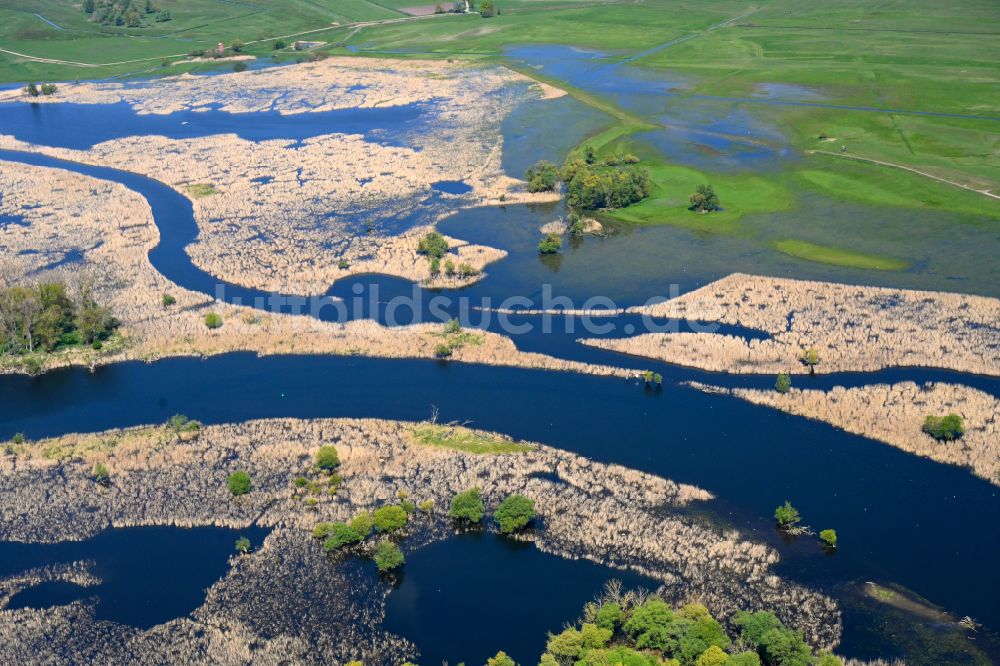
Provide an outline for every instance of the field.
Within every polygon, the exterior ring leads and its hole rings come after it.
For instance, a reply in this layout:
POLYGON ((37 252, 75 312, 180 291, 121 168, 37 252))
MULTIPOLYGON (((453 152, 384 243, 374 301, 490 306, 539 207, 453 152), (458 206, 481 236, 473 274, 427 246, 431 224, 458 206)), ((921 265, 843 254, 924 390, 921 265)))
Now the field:
MULTIPOLYGON (((149 71, 168 72, 213 66, 183 62, 185 53, 238 39, 248 42, 247 53, 270 56, 274 37, 299 34, 327 44, 319 50, 336 55, 461 58, 487 62, 502 61, 524 73, 563 88, 580 101, 609 115, 606 130, 588 140, 602 157, 627 151, 641 156, 653 179, 653 196, 642 203, 605 216, 636 224, 671 224, 710 234, 760 235, 761 229, 748 220, 790 211, 815 216, 802 202, 816 197, 868 207, 873 222, 886 207, 948 216, 989 236, 1000 217, 1000 43, 1000 6, 989 0, 965 0, 945 6, 928 0, 886 0, 876 4, 847 0, 808 5, 782 0, 756 5, 736 0, 682 1, 501 0, 499 17, 484 19, 475 14, 407 18, 398 8, 427 4, 408 0, 278 0, 266 4, 217 0, 162 0, 174 20, 137 29, 100 28, 66 0, 34 0, 28 9, 13 0, 0 0, 0 48, 41 58, 89 63, 118 62, 102 68, 28 60, 0 51, 0 81, 85 78, 149 71), (729 169, 675 159, 648 139, 648 133, 682 131, 701 108, 732 111, 749 118, 746 135, 765 123, 780 137, 765 137, 795 155, 776 169, 729 169), (627 63, 627 70, 678 83, 652 108, 636 109, 620 94, 507 57, 512 46, 560 45, 601 50, 608 65, 627 63), (687 211, 687 197, 699 183, 713 183, 724 209, 707 216, 687 211), (161 68, 160 60, 169 55, 176 64, 161 68)), ((883 261, 897 253, 856 243, 854 249, 804 231, 801 238, 763 238, 761 246, 806 260, 858 268, 906 264, 883 261)), ((897 241, 905 246, 914 230, 896 226, 897 241)), ((745 129, 738 124, 720 136, 742 135, 745 129)), ((926 248, 914 248, 914 255, 926 257, 926 248)))

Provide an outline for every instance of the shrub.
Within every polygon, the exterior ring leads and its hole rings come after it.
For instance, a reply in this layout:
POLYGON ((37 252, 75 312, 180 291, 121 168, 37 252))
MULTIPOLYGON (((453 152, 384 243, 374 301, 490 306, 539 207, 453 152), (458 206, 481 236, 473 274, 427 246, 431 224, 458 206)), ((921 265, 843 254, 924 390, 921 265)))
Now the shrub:
POLYGON ((792 384, 790 376, 786 373, 782 373, 777 375, 775 383, 775 390, 779 393, 784 394, 788 393, 791 388, 792 384))
POLYGON ((56 84, 47 83, 41 85, 40 90, 41 94, 47 96, 54 94, 57 90, 56 84))
POLYGON ((930 415, 926 417, 922 426, 922 430, 936 439, 942 441, 949 441, 957 439, 964 434, 964 422, 961 416, 955 413, 951 413, 945 416, 934 416, 930 415))
POLYGON ((34 82, 30 82, 25 88, 25 93, 31 97, 35 97, 39 96, 40 92, 34 82))
POLYGON ((425 255, 434 258, 442 258, 448 251, 449 247, 447 241, 442 234, 436 231, 432 231, 418 241, 417 253, 425 255))
POLYGON ((336 522, 331 525, 329 536, 325 540, 323 544, 324 550, 328 552, 338 549, 344 546, 362 541, 364 537, 347 524, 342 522, 336 522))
POLYGON ((11 439, 12 444, 23 444, 25 441, 25 437, 23 433, 17 432, 19 433, 15 433, 11 439))
POLYGON ((545 255, 558 253, 561 249, 562 241, 561 237, 555 233, 550 233, 538 243, 538 250, 540 254, 545 255))
POLYGON ((374 513, 374 524, 378 531, 384 533, 389 533, 400 529, 406 525, 408 521, 408 514, 402 507, 394 505, 380 507, 374 513))
POLYGON ((315 463, 318 468, 327 472, 332 472, 340 463, 338 453, 335 446, 329 445, 327 446, 321 446, 318 450, 315 457, 315 463))
POLYGON ((93 468, 92 473, 94 481, 102 485, 108 483, 109 479, 109 469, 103 462, 96 462, 93 468))
POLYGON ((429 263, 429 272, 432 277, 437 277, 441 273, 440 266, 440 259, 437 257, 431 257, 429 263))
POLYGON ((453 497, 448 515, 450 518, 467 521, 473 523, 480 523, 484 515, 484 507, 479 493, 479 489, 474 487, 466 491, 460 492, 453 497))
POLYGON ((516 662, 503 651, 499 651, 495 656, 487 659, 487 666, 517 666, 516 662))
POLYGON ((166 425, 167 429, 178 435, 186 433, 191 433, 200 431, 202 425, 199 421, 190 419, 182 414, 175 414, 168 420, 166 425))
POLYGON ((288 46, 287 45, 284 41, 279 39, 274 42, 273 46, 273 50, 280 50, 284 49, 288 46))
POLYGON ((340 259, 338 262, 338 268, 341 270, 345 270, 349 268, 350 266, 350 262, 345 259, 340 259))
POLYGON ((833 548, 837 546, 837 532, 833 529, 825 529, 820 531, 819 536, 820 540, 827 546, 833 548))
POLYGON ((162 297, 162 303, 163 307, 168 307, 173 305, 177 302, 175 297, 168 293, 164 293, 162 297))
POLYGON ((843 666, 843 661, 835 655, 829 652, 822 652, 817 657, 816 666, 843 666))
POLYGON ((332 534, 334 524, 329 522, 320 522, 315 525, 312 532, 312 538, 317 539, 325 539, 332 534))
POLYGON ((703 213, 715 211, 719 209, 719 199, 713 188, 709 183, 702 185, 698 185, 695 192, 689 197, 690 209, 691 210, 703 213))
POLYGON ((386 541, 379 544, 375 551, 374 560, 380 572, 386 572, 397 568, 405 563, 405 559, 403 554, 399 547, 390 542, 386 541))
POLYGON ((445 271, 446 275, 450 277, 455 275, 456 269, 454 262, 450 259, 445 260, 445 271))
POLYGON ((554 190, 558 179, 558 169, 555 164, 548 161, 542 160, 533 165, 526 170, 524 178, 527 182, 529 192, 537 192, 550 191, 554 190))
POLYGON ((241 40, 237 39, 232 41, 231 46, 232 51, 238 53, 243 51, 244 47, 244 43, 241 40))
POLYGON ((493 0, 482 0, 479 6, 479 13, 484 18, 488 18, 496 16, 499 13, 493 0))
POLYGON ((435 348, 434 354, 437 358, 442 359, 449 358, 452 354, 452 348, 447 344, 443 343, 439 343, 435 348))
POLYGON ((432 499, 422 500, 418 505, 418 510, 422 513, 426 514, 430 514, 433 510, 434 506, 434 500, 432 499))
POLYGON ((774 516, 780 528, 787 528, 795 526, 801 519, 799 512, 786 500, 784 504, 775 509, 774 516))
POLYGON ((406 499, 402 499, 399 506, 409 515, 414 513, 417 509, 416 504, 412 500, 406 499))
POLYGON ((361 512, 354 517, 350 523, 350 527, 363 537, 366 537, 371 534, 375 524, 373 515, 369 512, 361 512))
POLYGON ((535 501, 519 494, 512 494, 501 502, 494 514, 494 518, 498 523, 502 533, 509 534, 523 528, 535 518, 535 501))
POLYGON ((308 485, 308 480, 304 477, 296 477, 293 482, 294 486, 297 488, 303 488, 308 485))
POLYGON ((237 553, 244 555, 249 553, 251 549, 251 544, 248 538, 244 537, 241 537, 236 540, 235 545, 235 549, 237 553))
POLYGON ((820 363, 820 358, 818 352, 815 348, 810 348, 804 351, 800 359, 802 363, 811 369, 820 363))
POLYGON ((233 496, 240 496, 250 492, 252 484, 250 474, 243 470, 232 473, 227 480, 227 485, 233 496))
POLYGON ((212 329, 216 329, 220 328, 223 324, 223 319, 219 314, 214 312, 210 312, 205 315, 204 319, 204 323, 207 328, 212 329))

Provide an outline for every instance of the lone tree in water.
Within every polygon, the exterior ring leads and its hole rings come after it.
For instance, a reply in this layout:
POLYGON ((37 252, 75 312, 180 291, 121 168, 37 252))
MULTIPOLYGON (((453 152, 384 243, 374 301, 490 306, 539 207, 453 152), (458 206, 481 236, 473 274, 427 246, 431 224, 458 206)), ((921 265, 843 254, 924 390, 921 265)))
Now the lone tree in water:
POLYGON ((549 233, 544 239, 539 242, 538 247, 539 254, 546 255, 558 253, 561 248, 562 240, 558 234, 554 233, 549 233))
POLYGON ((405 563, 404 555, 397 545, 388 541, 384 541, 377 546, 374 555, 374 560, 380 572, 386 572, 397 568, 405 563))
POLYGON ((239 537, 235 543, 235 549, 239 554, 244 555, 248 554, 251 549, 251 544, 248 538, 244 537, 239 537))
POLYGON ((774 515, 779 527, 785 530, 794 528, 800 521, 801 517, 798 511, 786 500, 784 504, 778 507, 775 511, 774 515))
POLYGON ((777 376, 775 384, 775 390, 779 393, 783 394, 788 393, 791 388, 792 384, 790 376, 786 373, 782 373, 777 376))
POLYGON ((837 532, 833 529, 825 529, 820 531, 819 536, 820 539, 827 548, 835 548, 837 544, 837 532))
POLYGON ((945 416, 936 416, 930 415, 926 417, 922 427, 922 430, 936 439, 942 441, 949 441, 957 439, 964 434, 964 423, 961 416, 955 413, 951 413, 945 416))
POLYGON ((713 188, 710 184, 697 185, 696 191, 689 197, 690 206, 690 210, 702 213, 717 211, 720 207, 719 203, 719 199, 713 188))

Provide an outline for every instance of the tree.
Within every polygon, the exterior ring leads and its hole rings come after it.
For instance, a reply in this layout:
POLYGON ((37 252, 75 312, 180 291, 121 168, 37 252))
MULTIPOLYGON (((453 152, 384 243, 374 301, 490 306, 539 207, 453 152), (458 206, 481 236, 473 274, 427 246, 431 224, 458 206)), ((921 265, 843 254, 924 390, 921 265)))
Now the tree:
POLYGON ((330 473, 339 466, 340 462, 336 447, 331 445, 321 446, 318 450, 315 457, 316 466, 320 469, 330 473))
POLYGON ((284 41, 279 39, 274 42, 273 46, 273 50, 280 50, 285 49, 287 45, 284 41))
POLYGON ((957 439, 964 434, 964 422, 961 416, 955 413, 951 413, 945 416, 935 416, 929 415, 926 417, 922 426, 922 430, 936 439, 940 441, 949 441, 957 439))
POLYGON ((408 514, 402 507, 394 505, 390 505, 381 507, 374 512, 374 524, 379 532, 390 533, 404 527, 408 521, 408 514))
POLYGON ((35 83, 34 82, 30 82, 25 89, 26 94, 32 97, 37 97, 40 93, 35 83))
POLYGON ((516 662, 503 651, 499 651, 495 656, 487 659, 487 666, 517 666, 516 662))
POLYGON ((601 605, 596 613, 595 624, 599 627, 615 631, 625 618, 625 614, 622 608, 619 604, 612 602, 606 602, 601 605))
POLYGON ((837 544, 837 532, 833 529, 825 529, 820 531, 819 537, 824 544, 825 545, 830 548, 835 548, 837 544))
POLYGON ((493 0, 482 0, 479 6, 479 13, 484 18, 494 17, 498 12, 493 0))
POLYGON ((108 468, 103 462, 96 462, 92 471, 92 475, 95 482, 102 485, 107 485, 110 477, 108 468))
POLYGON ((329 533, 323 544, 324 550, 328 552, 338 549, 344 546, 362 541, 364 537, 351 527, 343 522, 335 522, 330 526, 329 533))
POLYGON ((231 46, 232 51, 236 53, 242 52, 244 48, 244 44, 241 40, 237 39, 232 41, 231 46))
POLYGON ((814 367, 820 363, 820 357, 818 351, 814 348, 808 348, 803 353, 800 359, 803 364, 810 368, 810 373, 814 372, 814 367))
POLYGON ((785 529, 793 527, 800 522, 801 518, 798 510, 793 507, 787 499, 784 504, 775 509, 774 516, 780 528, 785 529))
POLYGON ((447 241, 442 234, 436 231, 432 231, 418 241, 418 245, 417 252, 432 258, 441 258, 448 252, 449 246, 447 241))
POLYGON ((527 182, 529 192, 537 192, 550 191, 554 190, 558 179, 558 170, 555 164, 545 160, 541 160, 530 167, 526 170, 524 178, 527 182))
POLYGON ((675 625, 673 612, 663 600, 657 597, 652 597, 645 602, 635 607, 630 618, 624 624, 624 631, 635 640, 636 646, 640 649, 657 649, 672 655, 679 647, 679 633, 675 625))
POLYGON ((535 501, 519 494, 512 494, 501 502, 494 514, 494 518, 498 523, 502 533, 509 534, 523 528, 535 518, 535 501))
POLYGON ((445 359, 451 356, 453 351, 450 345, 444 343, 440 343, 436 345, 434 353, 436 358, 441 359, 445 359))
POLYGON ((365 511, 358 514, 351 520, 350 527, 363 537, 370 535, 375 526, 373 513, 365 511))
POLYGON ((242 555, 245 555, 249 553, 251 549, 251 543, 247 537, 241 537, 236 540, 235 544, 235 548, 236 552, 242 555))
POLYGON ((461 492, 455 495, 452 499, 448 516, 454 519, 467 521, 471 523, 481 523, 485 512, 483 503, 480 496, 479 489, 474 487, 466 491, 461 492))
POLYGON ((593 165, 596 161, 596 153, 593 147, 589 144, 584 147, 584 161, 589 165, 593 165))
POLYGON ((182 414, 174 414, 167 422, 166 427, 176 435, 181 435, 185 433, 194 433, 200 431, 201 427, 201 422, 190 419, 182 414))
POLYGON ((825 651, 817 655, 816 666, 843 666, 843 661, 837 656, 829 652, 825 651))
POLYGON ((333 531, 333 523, 327 522, 320 522, 315 525, 312 532, 312 538, 317 539, 325 539, 331 535, 333 531))
POLYGON ((759 646, 764 635, 772 629, 784 626, 771 611, 758 611, 753 613, 746 611, 739 611, 733 615, 733 625, 740 630, 740 635, 747 643, 755 648, 759 646))
POLYGON ((250 474, 243 470, 232 473, 227 480, 227 485, 233 496, 240 496, 250 492, 252 484, 250 474))
POLYGON ((790 376, 784 372, 777 375, 775 383, 775 389, 778 393, 785 394, 790 391, 792 384, 790 376))
POLYGON ((695 666, 727 666, 729 655, 717 646, 712 645, 695 659, 695 666))
POLYGON ((690 209, 701 213, 713 212, 719 209, 719 199, 710 183, 696 186, 696 191, 689 197, 690 209))
POLYGON ((384 541, 377 546, 374 555, 374 560, 380 572, 386 572, 397 568, 405 563, 404 555, 397 545, 388 541, 384 541))
POLYGON ((543 255, 554 254, 558 253, 561 249, 562 239, 557 233, 550 233, 538 243, 538 252, 543 255))
POLYGON ((740 652, 729 656, 726 666, 761 666, 760 658, 756 652, 740 652))
POLYGON ((223 325, 223 321, 222 317, 218 314, 214 312, 210 312, 205 315, 204 320, 205 326, 210 329, 215 329, 219 328, 223 325))

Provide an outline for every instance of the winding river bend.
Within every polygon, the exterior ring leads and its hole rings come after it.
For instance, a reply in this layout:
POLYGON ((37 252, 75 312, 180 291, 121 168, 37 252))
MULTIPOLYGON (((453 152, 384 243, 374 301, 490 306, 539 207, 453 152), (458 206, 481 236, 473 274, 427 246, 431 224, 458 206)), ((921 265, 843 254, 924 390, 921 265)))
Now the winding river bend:
MULTIPOLYGON (((663 391, 649 391, 619 380, 562 373, 410 360, 232 354, 206 359, 170 359, 151 364, 125 363, 89 371, 65 368, 36 378, 0 376, 0 440, 19 432, 34 437, 163 421, 177 411, 211 424, 275 416, 367 416, 419 421, 437 405, 443 419, 471 420, 475 426, 552 444, 599 460, 619 463, 706 488, 719 498, 706 517, 744 529, 782 552, 781 574, 822 589, 845 602, 844 654, 885 657, 886 646, 868 641, 844 585, 853 581, 874 580, 900 584, 960 615, 971 615, 990 628, 1000 627, 1000 610, 983 590, 1000 589, 1000 574, 993 561, 1000 548, 1000 533, 981 520, 1000 511, 999 490, 965 470, 937 464, 815 422, 748 405, 730 397, 704 394, 680 385, 696 379, 731 386, 769 386, 773 378, 717 375, 621 356, 575 344, 576 335, 557 325, 552 333, 531 332, 514 338, 520 348, 578 360, 660 370, 668 380, 663 391), (813 527, 837 527, 843 546, 830 558, 803 541, 786 543, 771 529, 770 513, 783 499, 792 499, 813 527)), ((2 150, 0 158, 65 169, 124 184, 149 200, 162 239, 149 257, 159 272, 184 287, 215 297, 220 280, 193 265, 184 249, 198 234, 190 202, 165 184, 133 173, 2 150)), ((894 381, 956 380, 1000 396, 1000 379, 927 369, 897 369, 814 378, 815 387, 894 381)), ((337 283, 328 294, 348 299, 378 291, 374 307, 364 307, 357 315, 383 320, 385 299, 414 290, 412 283, 381 276, 363 276, 337 283)), ((500 270, 466 293, 497 296, 523 292, 531 277, 518 280, 500 270)), ((465 211, 463 217, 510 215, 530 229, 552 212, 520 207, 509 212, 465 211)), ((225 300, 253 304, 271 294, 224 284, 225 300)), ((633 321, 617 317, 614 335, 633 321)), ((752 337, 760 333, 735 328, 727 331, 752 337)))

